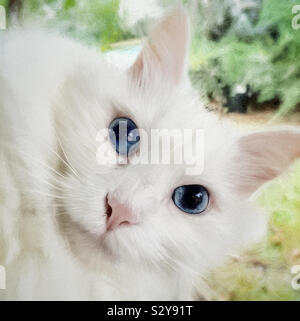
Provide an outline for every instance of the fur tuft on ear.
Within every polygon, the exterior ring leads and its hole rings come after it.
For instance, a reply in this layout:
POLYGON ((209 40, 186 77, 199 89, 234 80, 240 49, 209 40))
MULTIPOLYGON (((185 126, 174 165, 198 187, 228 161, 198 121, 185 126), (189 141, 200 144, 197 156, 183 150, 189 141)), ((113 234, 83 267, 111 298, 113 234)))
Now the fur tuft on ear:
POLYGON ((288 127, 285 128, 253 133, 240 138, 237 143, 238 151, 235 157, 233 169, 236 177, 234 182, 239 191, 249 196, 259 188, 263 184, 278 176, 291 165, 293 161, 300 157, 300 131, 298 128, 288 127))
POLYGON ((186 64, 189 40, 189 31, 187 15, 182 8, 175 9, 159 23, 154 29, 137 59, 129 71, 130 77, 141 86, 146 86, 148 82, 150 82, 157 78, 167 82, 173 85, 179 83, 185 75, 186 71, 186 64))

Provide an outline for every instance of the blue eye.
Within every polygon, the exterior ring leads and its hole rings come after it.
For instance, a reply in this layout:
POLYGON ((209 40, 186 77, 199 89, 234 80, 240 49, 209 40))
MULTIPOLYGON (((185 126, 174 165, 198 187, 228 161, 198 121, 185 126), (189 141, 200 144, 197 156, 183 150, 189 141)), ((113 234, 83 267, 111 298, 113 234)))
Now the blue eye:
POLYGON ((208 205, 209 201, 209 194, 205 187, 198 185, 184 185, 176 188, 173 193, 172 198, 175 205, 182 211, 189 214, 199 214, 204 211, 205 211, 208 205))
POLYGON ((109 137, 111 142, 115 148, 117 153, 123 155, 128 155, 136 149, 140 140, 139 132, 137 127, 135 123, 131 119, 124 117, 114 119, 109 126, 109 137))

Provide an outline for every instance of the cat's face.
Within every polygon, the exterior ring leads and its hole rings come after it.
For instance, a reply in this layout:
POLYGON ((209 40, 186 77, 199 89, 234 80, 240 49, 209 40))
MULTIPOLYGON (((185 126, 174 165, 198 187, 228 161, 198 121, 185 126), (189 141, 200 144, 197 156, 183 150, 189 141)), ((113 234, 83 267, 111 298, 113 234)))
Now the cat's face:
MULTIPOLYGON (((64 107, 59 121, 58 132, 61 139, 62 150, 61 154, 69 165, 60 164, 63 175, 61 185, 64 191, 58 215, 59 219, 75 253, 84 261, 102 265, 104 256, 110 262, 137 263, 152 263, 156 266, 175 269, 187 269, 201 274, 222 261, 224 257, 261 236, 265 226, 263 215, 253 210, 246 198, 264 182, 274 177, 299 154, 299 133, 287 130, 275 132, 276 140, 284 147, 287 138, 292 147, 287 150, 284 165, 281 156, 268 142, 274 137, 273 133, 259 133, 239 138, 230 126, 217 124, 215 117, 205 112, 188 85, 185 68, 187 41, 187 22, 184 14, 178 10, 165 20, 153 33, 151 42, 146 45, 136 62, 128 72, 123 74, 104 64, 86 65, 66 82, 62 103, 64 107), (149 134, 151 129, 204 129, 204 146, 201 146, 204 159, 204 170, 196 175, 187 175, 188 164, 132 164, 131 159, 136 153, 128 155, 128 164, 101 165, 96 157, 99 146, 99 131, 112 127, 112 121, 122 117, 130 119, 141 132, 139 146, 145 143, 142 130, 149 134), (276 161, 272 157, 280 159, 277 168, 273 168, 276 161)), ((106 135, 101 142, 106 141, 110 153, 117 153, 116 147, 106 135)), ((191 143, 187 141, 183 143, 177 142, 179 148, 191 143)))

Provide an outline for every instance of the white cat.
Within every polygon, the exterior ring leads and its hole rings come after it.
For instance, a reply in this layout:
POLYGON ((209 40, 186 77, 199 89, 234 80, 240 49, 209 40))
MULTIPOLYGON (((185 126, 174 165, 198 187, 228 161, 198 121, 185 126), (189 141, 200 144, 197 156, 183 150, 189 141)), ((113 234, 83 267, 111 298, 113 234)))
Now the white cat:
MULTIPOLYGON (((97 53, 65 38, 31 28, 8 30, 0 34, 0 264, 6 267, 6 290, 0 290, 0 300, 34 299, 133 300, 151 299, 160 300, 196 299, 199 295, 206 296, 205 279, 210 271, 228 257, 261 237, 265 229, 265 216, 255 209, 249 200, 250 195, 265 182, 280 174, 300 155, 300 132, 293 128, 285 128, 239 136, 230 124, 220 124, 213 114, 206 112, 189 85, 187 77, 188 23, 184 12, 179 9, 174 11, 157 26, 133 66, 124 73, 107 64, 97 53), (96 155, 99 144, 96 139, 99 130, 113 127, 112 120, 118 122, 121 117, 126 117, 132 125, 149 132, 152 128, 203 129, 205 134, 204 169, 201 175, 186 175, 186 165, 155 165, 131 164, 121 165, 98 165, 96 155)), ((141 134, 139 145, 144 144, 141 134)), ((117 147, 108 141, 112 149, 117 147)))

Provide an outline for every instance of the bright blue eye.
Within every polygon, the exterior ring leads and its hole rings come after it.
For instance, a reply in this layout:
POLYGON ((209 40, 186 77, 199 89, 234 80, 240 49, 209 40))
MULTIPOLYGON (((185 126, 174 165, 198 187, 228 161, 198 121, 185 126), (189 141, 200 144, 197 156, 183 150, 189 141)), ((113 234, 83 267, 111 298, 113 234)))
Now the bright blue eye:
POLYGON ((184 185, 176 188, 173 193, 172 198, 175 205, 182 211, 189 214, 199 214, 204 211, 205 211, 208 205, 209 201, 209 194, 205 187, 198 185, 184 185))
POLYGON ((116 152, 122 155, 128 155, 136 149, 140 140, 139 131, 135 123, 131 119, 124 117, 114 119, 109 126, 109 137, 111 142, 115 148, 116 152))

